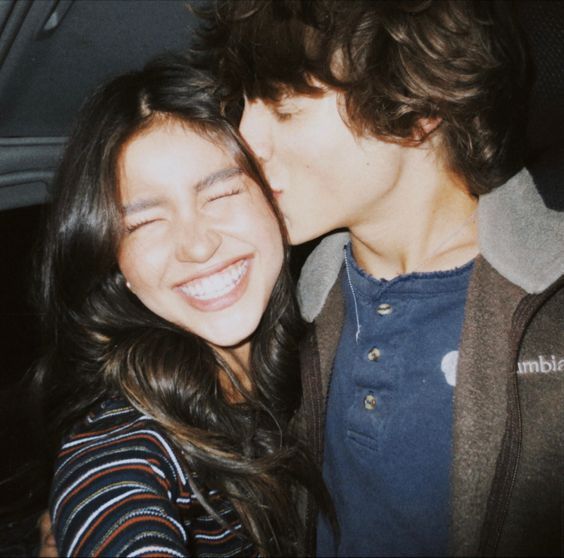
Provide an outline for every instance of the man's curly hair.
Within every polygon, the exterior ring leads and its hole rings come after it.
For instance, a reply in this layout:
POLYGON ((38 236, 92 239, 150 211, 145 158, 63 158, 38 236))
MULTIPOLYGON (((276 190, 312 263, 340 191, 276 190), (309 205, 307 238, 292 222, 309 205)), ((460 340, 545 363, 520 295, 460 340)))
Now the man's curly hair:
POLYGON ((319 83, 343 92, 346 104, 346 121, 357 135, 370 135, 388 141, 412 144, 427 138, 421 126, 422 119, 437 119, 443 149, 442 154, 447 168, 462 179, 472 194, 481 195, 503 183, 522 166, 527 70, 526 57, 510 2, 455 0, 242 0, 234 1, 217 1, 203 14, 208 23, 201 30, 195 49, 206 56, 206 66, 213 66, 229 98, 260 98, 275 101, 287 93, 320 94, 319 83))

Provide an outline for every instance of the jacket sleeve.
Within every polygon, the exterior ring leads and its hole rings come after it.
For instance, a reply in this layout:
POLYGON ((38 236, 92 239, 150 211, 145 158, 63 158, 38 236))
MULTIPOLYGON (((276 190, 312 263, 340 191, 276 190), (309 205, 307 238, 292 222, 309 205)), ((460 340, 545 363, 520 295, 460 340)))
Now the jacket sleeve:
POLYGON ((128 438, 102 443, 98 440, 90 445, 79 444, 75 452, 64 446, 56 467, 51 493, 50 510, 59 556, 187 556, 187 536, 173 498, 174 482, 172 468, 163 455, 159 455, 156 440, 152 440, 150 435, 134 434, 128 438))

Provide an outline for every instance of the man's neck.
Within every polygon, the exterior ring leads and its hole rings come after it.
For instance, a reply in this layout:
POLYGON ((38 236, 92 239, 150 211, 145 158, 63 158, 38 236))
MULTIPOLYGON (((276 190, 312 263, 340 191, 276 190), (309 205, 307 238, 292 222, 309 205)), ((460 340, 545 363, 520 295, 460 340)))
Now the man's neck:
POLYGON ((476 217, 477 199, 471 196, 461 182, 444 172, 435 164, 423 169, 415 167, 406 171, 394 189, 367 216, 350 226, 352 249, 356 260, 361 267, 373 276, 389 279, 404 273, 446 270, 461 266, 478 254, 476 217))

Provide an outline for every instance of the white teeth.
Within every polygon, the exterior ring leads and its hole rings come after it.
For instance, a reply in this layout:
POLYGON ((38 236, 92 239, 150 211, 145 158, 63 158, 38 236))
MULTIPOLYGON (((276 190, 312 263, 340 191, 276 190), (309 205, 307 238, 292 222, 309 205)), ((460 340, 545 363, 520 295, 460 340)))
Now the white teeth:
POLYGON ((218 273, 200 279, 196 279, 187 283, 180 288, 186 295, 201 300, 208 300, 221 297, 227 294, 235 288, 247 271, 248 265, 248 260, 244 259, 232 265, 218 273))

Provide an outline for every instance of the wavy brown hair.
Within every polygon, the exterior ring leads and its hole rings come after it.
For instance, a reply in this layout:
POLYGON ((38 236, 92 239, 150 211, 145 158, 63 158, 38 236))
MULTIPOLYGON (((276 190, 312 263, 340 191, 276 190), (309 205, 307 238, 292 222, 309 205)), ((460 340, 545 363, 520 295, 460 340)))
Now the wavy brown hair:
POLYGON ((277 216, 270 189, 251 155, 231 124, 221 116, 209 76, 191 68, 183 57, 173 54, 151 63, 142 71, 120 76, 98 90, 83 108, 67 148, 55 182, 55 192, 48 219, 41 257, 39 295, 45 353, 38 365, 33 385, 48 426, 50 445, 55 451, 74 424, 98 403, 116 394, 124 395, 134 407, 155 419, 169 435, 198 484, 191 486, 205 508, 214 514, 212 504, 204 499, 202 487, 217 489, 230 500, 242 519, 247 534, 263 555, 294 555, 302 527, 293 496, 303 485, 323 501, 325 493, 319 475, 297 440, 291 435, 288 424, 301 401, 297 341, 301 329, 287 264, 282 268, 263 318, 251 339, 250 390, 244 389, 215 351, 202 339, 153 314, 127 288, 116 259, 123 229, 117 179, 120 150, 136 133, 169 119, 182 123, 228 151, 238 166, 259 186, 277 216), (243 401, 233 405, 219 377, 226 371, 243 401))
POLYGON ((463 179, 472 194, 482 194, 501 184, 522 166, 527 66, 520 35, 514 22, 512 3, 508 1, 436 0, 241 0, 234 2, 228 0, 212 3, 210 10, 200 12, 206 21, 195 47, 208 65, 212 65, 233 99, 244 93, 249 99, 260 98, 275 101, 288 92, 313 95, 321 93, 314 80, 344 93, 348 123, 358 135, 368 134, 389 141, 412 144, 426 140, 426 135, 420 125, 422 119, 440 119, 439 132, 447 168, 463 179))

